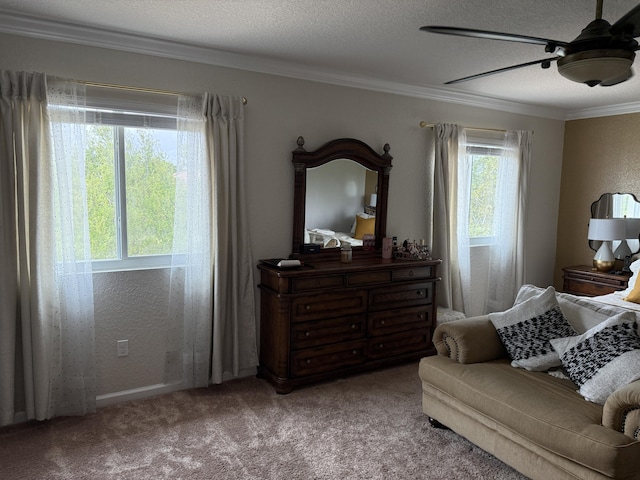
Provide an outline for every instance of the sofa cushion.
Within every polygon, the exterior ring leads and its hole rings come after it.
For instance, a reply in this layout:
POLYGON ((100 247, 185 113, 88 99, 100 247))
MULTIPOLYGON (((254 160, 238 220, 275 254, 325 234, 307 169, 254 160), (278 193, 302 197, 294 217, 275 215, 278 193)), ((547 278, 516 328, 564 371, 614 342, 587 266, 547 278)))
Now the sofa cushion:
POLYGON ((568 322, 558 304, 554 287, 549 287, 540 294, 515 305, 507 311, 488 314, 512 360, 512 366, 537 371, 542 371, 561 365, 560 358, 551 345, 551 339, 575 335, 577 333, 568 322))
MULTIPOLYGON (((501 426, 500 431, 511 432, 510 437, 515 442, 530 442, 549 452, 577 463, 612 478, 631 478, 640 470, 640 443, 619 432, 601 425, 603 406, 584 400, 576 391, 576 385, 570 381, 553 377, 543 372, 535 372, 511 367, 507 359, 471 364, 459 364, 441 355, 421 359, 419 370, 424 390, 452 408, 460 402, 476 413, 476 421, 489 425, 494 422, 501 426)), ((426 404, 425 412, 430 412, 426 404)))
POLYGON ((551 340, 551 344, 560 356, 563 366, 574 383, 579 386, 579 392, 588 400, 595 403, 604 404, 608 397, 617 389, 631 382, 640 378, 640 337, 637 331, 637 324, 635 314, 629 312, 616 315, 581 335, 551 340))

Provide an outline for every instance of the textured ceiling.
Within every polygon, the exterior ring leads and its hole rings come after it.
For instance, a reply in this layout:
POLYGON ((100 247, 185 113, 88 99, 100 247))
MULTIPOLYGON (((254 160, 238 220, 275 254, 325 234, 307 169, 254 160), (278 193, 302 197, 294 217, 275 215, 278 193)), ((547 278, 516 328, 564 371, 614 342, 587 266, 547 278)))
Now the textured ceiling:
MULTIPOLYGON (((569 112, 623 104, 640 104, 640 59, 636 62, 638 74, 628 82, 608 88, 598 87, 592 88, 563 79, 554 66, 547 70, 534 66, 446 87, 442 84, 448 80, 545 57, 543 47, 509 42, 443 36, 418 31, 422 25, 445 25, 491 30, 570 41, 595 17, 595 0, 280 0, 0 0, 0 12, 23 15, 69 24, 78 24, 203 47, 256 59, 257 63, 271 62, 307 70, 311 79, 315 71, 339 77, 438 90, 445 95, 449 92, 470 94, 557 109, 569 112)), ((612 23, 638 4, 638 0, 604 0, 603 17, 612 23)))

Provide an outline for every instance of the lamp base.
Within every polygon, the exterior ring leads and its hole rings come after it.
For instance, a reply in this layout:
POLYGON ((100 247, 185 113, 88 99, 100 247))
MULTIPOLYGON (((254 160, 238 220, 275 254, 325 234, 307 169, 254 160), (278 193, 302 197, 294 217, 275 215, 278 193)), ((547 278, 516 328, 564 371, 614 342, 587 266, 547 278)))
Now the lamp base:
POLYGON ((594 259, 593 262, 593 266, 595 270, 602 272, 607 272, 611 271, 614 267, 615 263, 615 260, 608 261, 602 260, 598 260, 594 259))

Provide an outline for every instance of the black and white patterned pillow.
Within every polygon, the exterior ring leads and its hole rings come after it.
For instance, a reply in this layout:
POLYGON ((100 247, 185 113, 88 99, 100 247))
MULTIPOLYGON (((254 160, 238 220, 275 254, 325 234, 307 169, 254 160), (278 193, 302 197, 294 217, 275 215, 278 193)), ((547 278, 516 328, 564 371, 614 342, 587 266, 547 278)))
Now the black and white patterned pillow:
POLYGON ((551 339, 569 336, 578 334, 568 322, 558 304, 553 287, 549 287, 540 294, 527 299, 504 312, 488 314, 490 319, 496 329, 501 340, 512 360, 512 366, 535 371, 544 371, 561 365, 560 358, 550 343, 551 339))
POLYGON ((631 312, 626 312, 614 316, 581 335, 572 337, 550 340, 553 346, 560 356, 563 366, 571 379, 579 388, 579 392, 586 400, 603 405, 607 398, 617 389, 631 382, 640 378, 640 338, 635 314, 631 312))

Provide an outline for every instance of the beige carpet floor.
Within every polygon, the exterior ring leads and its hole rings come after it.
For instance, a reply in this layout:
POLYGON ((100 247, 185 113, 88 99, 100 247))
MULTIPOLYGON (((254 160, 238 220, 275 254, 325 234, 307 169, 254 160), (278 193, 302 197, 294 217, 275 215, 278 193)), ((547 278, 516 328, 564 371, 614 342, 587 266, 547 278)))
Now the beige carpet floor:
POLYGON ((0 428, 0 476, 3 480, 30 479, 246 479, 250 480, 343 479, 383 480, 396 479, 469 479, 520 480, 524 477, 451 431, 432 428, 421 410, 421 395, 416 363, 360 375, 299 389, 288 395, 278 395, 265 381, 251 377, 208 388, 172 393, 154 398, 107 407, 85 417, 70 417, 0 428))

